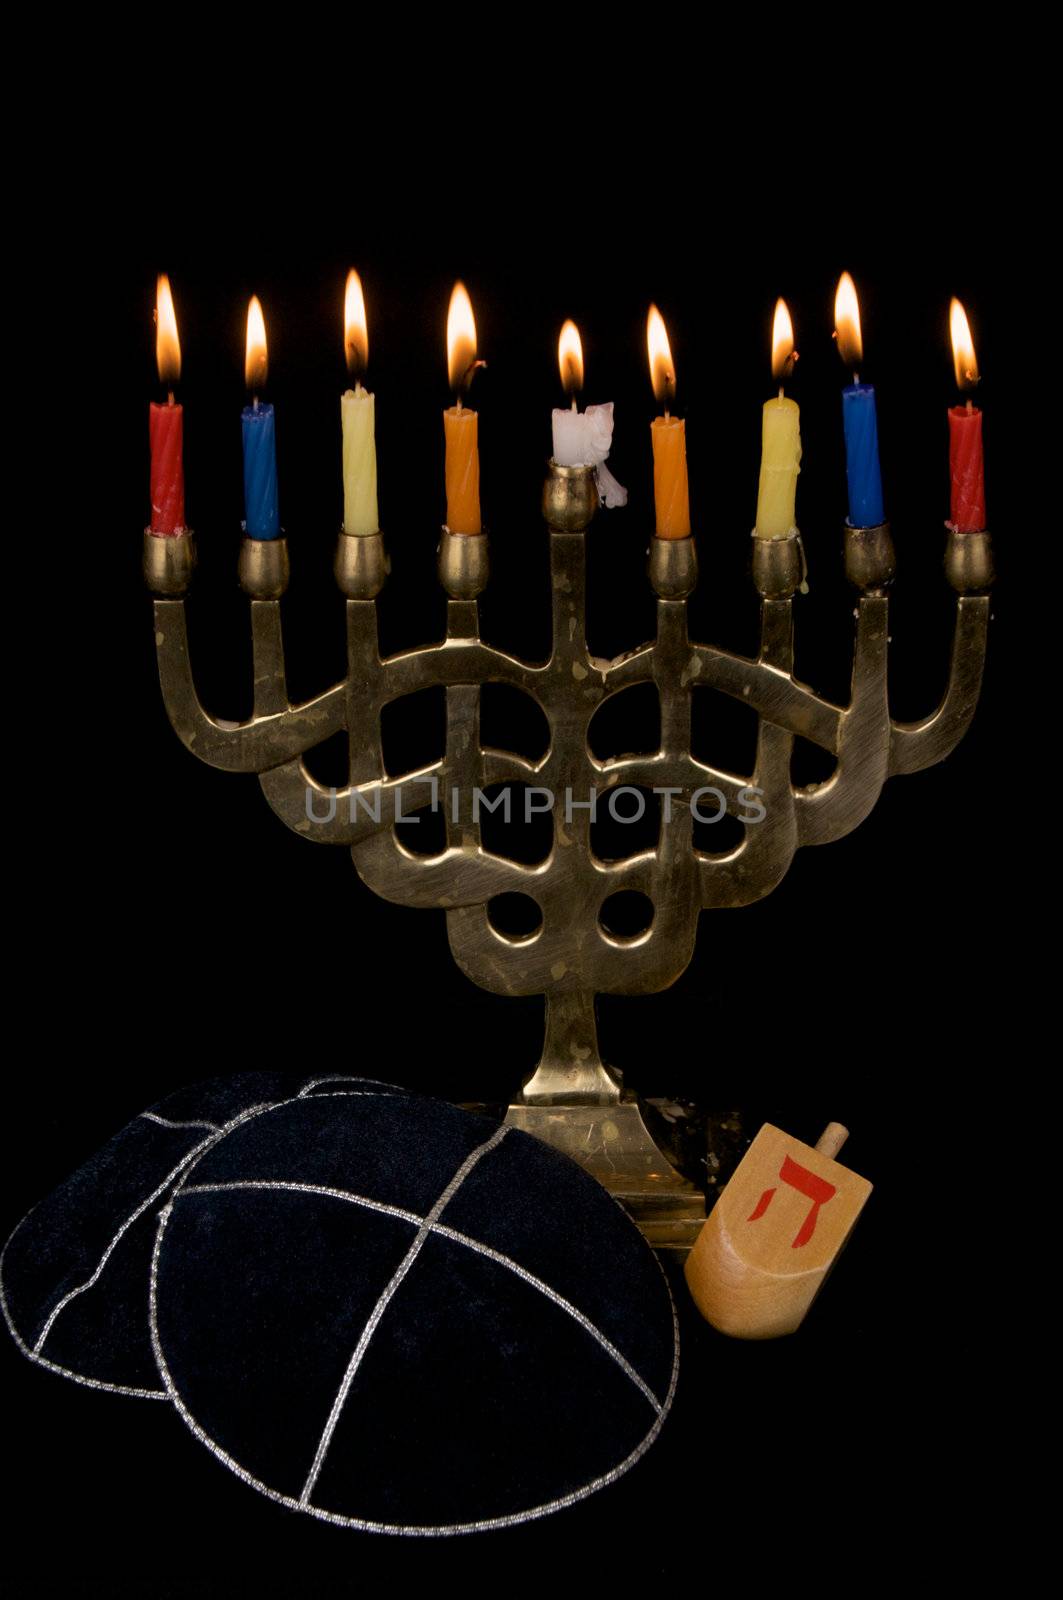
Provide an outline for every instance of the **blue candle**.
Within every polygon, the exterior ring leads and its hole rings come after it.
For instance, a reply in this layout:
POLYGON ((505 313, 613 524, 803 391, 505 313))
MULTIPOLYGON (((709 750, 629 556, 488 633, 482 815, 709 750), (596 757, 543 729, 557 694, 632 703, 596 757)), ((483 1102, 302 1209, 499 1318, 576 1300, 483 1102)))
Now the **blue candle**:
POLYGON ((855 382, 842 391, 848 489, 848 520, 851 527, 875 527, 885 521, 878 447, 875 391, 873 386, 855 382))
POLYGON ((275 445, 274 408, 270 403, 245 407, 242 414, 243 455, 245 506, 245 529, 247 536, 257 539, 273 539, 280 535, 275 445))
POLYGON ((268 354, 263 312, 257 296, 253 296, 248 307, 245 378, 247 386, 254 397, 253 404, 242 411, 242 422, 246 536, 256 539, 275 539, 281 534, 278 508, 274 416, 273 405, 259 403, 257 396, 265 383, 268 367, 268 354))
POLYGON ((852 383, 842 391, 848 489, 848 523, 856 527, 876 526, 885 521, 878 449, 875 391, 872 386, 860 383, 857 368, 862 360, 862 336, 859 305, 854 282, 846 271, 839 280, 835 300, 835 332, 840 356, 852 372, 852 383))

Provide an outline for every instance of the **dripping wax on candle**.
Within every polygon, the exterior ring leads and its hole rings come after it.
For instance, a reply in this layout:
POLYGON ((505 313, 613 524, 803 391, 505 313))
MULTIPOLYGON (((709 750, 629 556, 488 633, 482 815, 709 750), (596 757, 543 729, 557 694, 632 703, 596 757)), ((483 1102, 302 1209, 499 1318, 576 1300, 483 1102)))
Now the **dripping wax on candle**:
POLYGON ((578 408, 577 395, 583 386, 584 369, 582 343, 577 325, 569 319, 562 328, 557 349, 562 386, 571 399, 570 407, 554 409, 552 415, 553 460, 557 465, 593 467, 600 498, 606 507, 623 506, 627 501, 627 491, 615 478, 605 465, 612 443, 614 406, 612 402, 588 406, 582 414, 578 408))
POLYGON ((343 527, 344 533, 363 536, 377 533, 379 529, 375 435, 375 397, 362 386, 361 377, 368 367, 367 321, 363 289, 357 272, 351 268, 346 283, 344 306, 344 341, 348 372, 354 380, 354 389, 348 388, 341 397, 342 463, 344 502, 343 527))

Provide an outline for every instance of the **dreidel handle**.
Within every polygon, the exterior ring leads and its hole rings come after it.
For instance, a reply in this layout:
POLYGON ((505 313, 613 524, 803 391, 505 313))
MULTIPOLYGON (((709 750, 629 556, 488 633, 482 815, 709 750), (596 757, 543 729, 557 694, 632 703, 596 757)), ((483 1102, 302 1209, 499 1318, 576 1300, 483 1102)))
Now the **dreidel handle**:
POLYGON ((849 1130, 839 1122, 830 1121, 820 1136, 814 1147, 817 1152, 832 1159, 836 1156, 849 1137, 849 1130))

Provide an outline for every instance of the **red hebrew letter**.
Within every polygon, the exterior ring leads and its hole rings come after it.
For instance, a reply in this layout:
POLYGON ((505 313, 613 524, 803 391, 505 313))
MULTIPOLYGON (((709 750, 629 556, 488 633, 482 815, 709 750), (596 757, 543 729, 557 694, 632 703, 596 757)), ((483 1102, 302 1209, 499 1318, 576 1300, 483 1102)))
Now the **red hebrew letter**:
POLYGON ((812 1200, 813 1204, 792 1244, 792 1248, 798 1248, 808 1243, 814 1233, 820 1206, 830 1200, 836 1192, 836 1187, 797 1163, 788 1154, 784 1159, 780 1172, 781 1179, 812 1200))
MULTIPOLYGON (((784 1157, 779 1175, 781 1180, 811 1199, 813 1204, 792 1243, 792 1248, 800 1248, 810 1241, 814 1233, 820 1207, 831 1199, 836 1192, 836 1187, 799 1164, 788 1155, 784 1157)), ((753 1222, 759 1220, 766 1212, 776 1191, 772 1188, 764 1191, 747 1221, 753 1222)))
POLYGON ((747 1220, 751 1222, 758 1220, 766 1211, 776 1191, 774 1187, 764 1190, 754 1210, 747 1220))

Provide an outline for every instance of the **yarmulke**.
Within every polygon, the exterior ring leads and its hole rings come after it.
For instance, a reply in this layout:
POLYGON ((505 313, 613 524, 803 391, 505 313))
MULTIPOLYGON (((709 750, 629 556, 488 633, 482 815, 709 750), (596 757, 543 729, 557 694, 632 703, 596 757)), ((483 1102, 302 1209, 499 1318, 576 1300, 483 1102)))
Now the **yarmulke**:
POLYGON ((665 1277, 639 1231, 607 1192, 571 1160, 538 1140, 447 1104, 363 1081, 252 1076, 174 1096, 138 1120, 20 1225, 7 1248, 5 1314, 24 1352, 86 1383, 171 1399, 196 1437, 231 1471, 271 1500, 343 1527, 411 1535, 458 1533, 522 1523, 573 1503, 620 1477, 654 1441, 671 1404, 679 1362, 675 1315, 665 1277), (153 1128, 177 1141, 155 1146, 153 1128))
POLYGON ((29 1359, 75 1382, 146 1398, 167 1399, 153 1356, 147 1314, 148 1278, 159 1209, 189 1163, 250 1109, 301 1095, 367 1088, 403 1095, 404 1091, 346 1075, 257 1072, 220 1078, 181 1089, 147 1109, 26 1216, 0 1253, 0 1306, 16 1343, 29 1359))
POLYGON ((655 1438, 671 1400, 678 1359, 674 1315, 664 1275, 638 1231, 605 1190, 567 1158, 534 1138, 433 1100, 300 1100, 248 1118, 191 1166, 160 1221, 152 1279, 153 1337, 160 1371, 186 1423, 223 1463, 255 1488, 288 1506, 341 1525, 397 1534, 453 1533, 529 1520, 592 1493, 631 1466, 655 1438))

